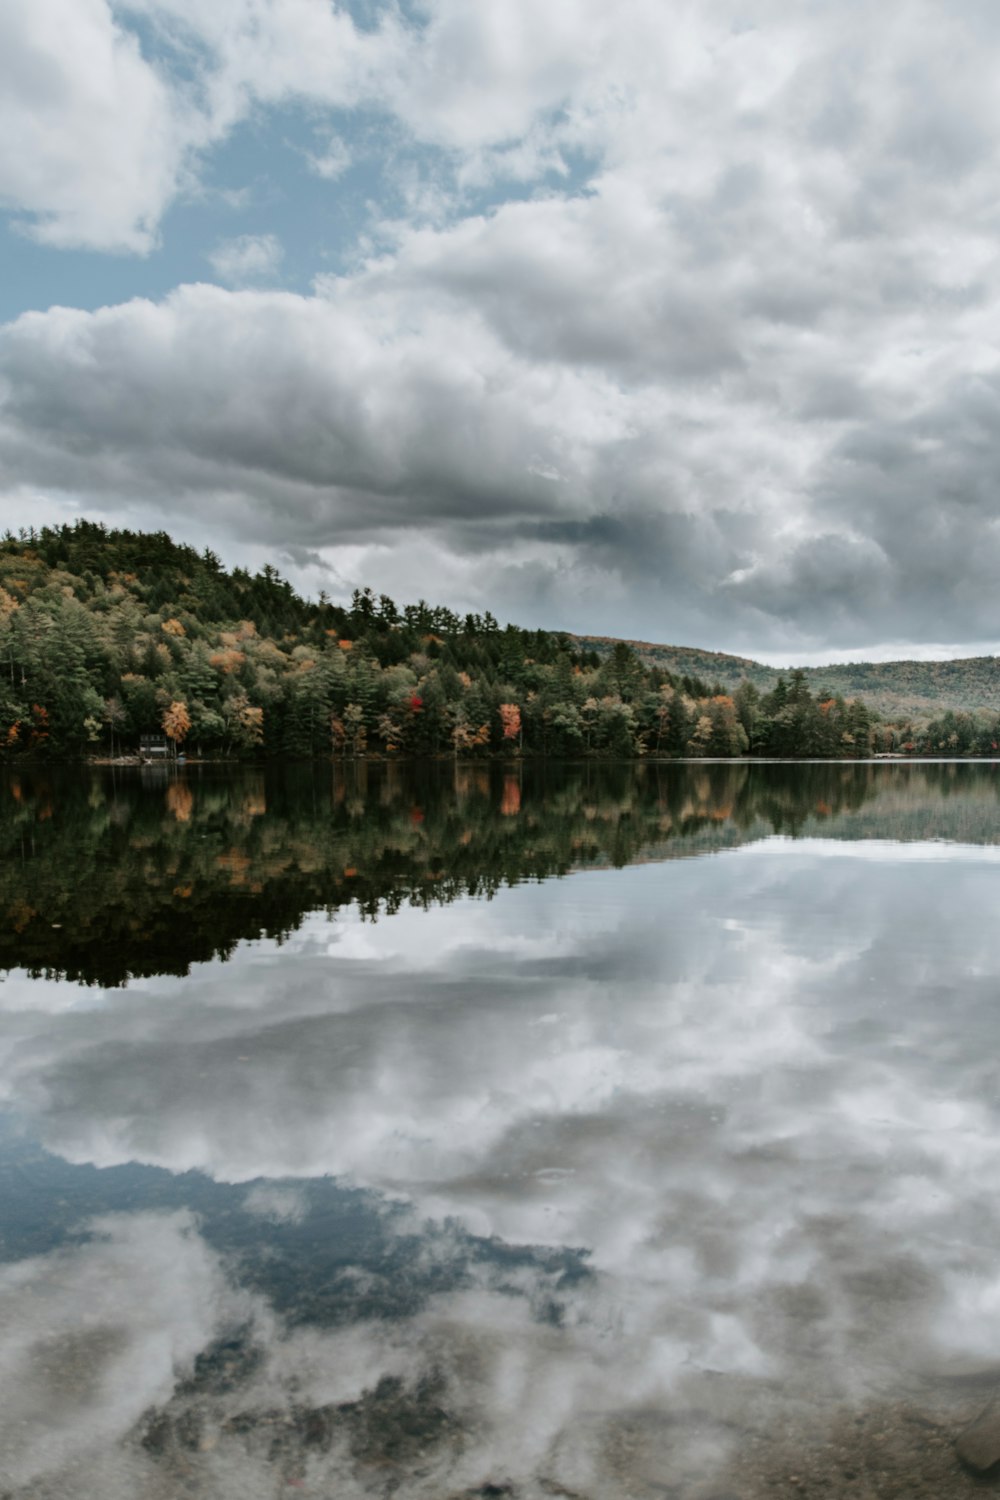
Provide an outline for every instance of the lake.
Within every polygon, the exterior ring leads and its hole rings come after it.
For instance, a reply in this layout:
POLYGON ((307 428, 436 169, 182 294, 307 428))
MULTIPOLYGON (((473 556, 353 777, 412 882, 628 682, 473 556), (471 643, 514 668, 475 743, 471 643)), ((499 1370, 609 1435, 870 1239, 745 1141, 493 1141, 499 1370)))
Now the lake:
POLYGON ((278 770, 8 771, 0 787, 0 1491, 7 1500, 316 1496, 720 1500, 824 1496, 952 1497, 982 1490, 956 1457, 955 1438, 1000 1388, 1000 943, 1000 767, 993 764, 702 764, 598 767, 345 765, 278 770))

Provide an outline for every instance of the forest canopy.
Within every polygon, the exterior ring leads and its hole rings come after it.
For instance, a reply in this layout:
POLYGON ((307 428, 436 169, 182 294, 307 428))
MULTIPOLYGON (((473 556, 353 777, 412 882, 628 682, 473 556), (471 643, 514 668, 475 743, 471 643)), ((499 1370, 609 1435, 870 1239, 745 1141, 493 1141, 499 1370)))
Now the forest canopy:
POLYGON ((166 534, 114 529, 83 520, 72 525, 8 534, 0 542, 0 744, 6 757, 73 758, 136 753, 142 736, 165 737, 173 751, 210 757, 386 757, 522 755, 579 758, 783 756, 862 757, 874 752, 992 754, 1000 741, 1000 717, 995 710, 947 710, 935 718, 881 717, 861 695, 850 699, 796 671, 763 689, 749 672, 733 684, 672 670, 630 644, 499 624, 490 612, 461 614, 425 601, 402 605, 368 588, 356 590, 349 605, 302 598, 274 567, 227 570, 216 555, 177 543, 166 534))

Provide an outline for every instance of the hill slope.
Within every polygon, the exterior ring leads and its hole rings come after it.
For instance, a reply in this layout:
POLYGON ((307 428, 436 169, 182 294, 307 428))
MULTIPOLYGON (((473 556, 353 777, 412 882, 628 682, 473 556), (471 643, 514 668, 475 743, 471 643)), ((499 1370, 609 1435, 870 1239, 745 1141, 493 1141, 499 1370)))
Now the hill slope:
POLYGON ((270 566, 253 575, 157 534, 136 533, 80 523, 0 539, 0 755, 69 758, 115 752, 175 753, 181 747, 209 757, 501 756, 654 758, 758 756, 863 758, 873 751, 993 755, 1000 743, 1000 690, 996 662, 856 664, 794 673, 787 679, 747 658, 499 625, 491 613, 458 615, 424 601, 400 607, 389 597, 358 589, 349 606, 304 599, 270 566))
MULTIPOLYGON (((886 719, 913 717, 922 720, 950 709, 957 711, 988 710, 1000 713, 1000 658, 989 656, 940 661, 899 660, 881 663, 853 662, 801 669, 811 690, 822 697, 830 694, 859 699, 886 719)), ((787 680, 795 668, 776 669, 748 658, 698 649, 633 640, 628 642, 645 665, 666 671, 679 678, 689 677, 733 691, 743 680, 751 681, 763 694, 772 691, 780 675, 787 680)), ((576 634, 573 638, 581 650, 592 650, 603 656, 609 654, 616 642, 611 638, 576 634)))

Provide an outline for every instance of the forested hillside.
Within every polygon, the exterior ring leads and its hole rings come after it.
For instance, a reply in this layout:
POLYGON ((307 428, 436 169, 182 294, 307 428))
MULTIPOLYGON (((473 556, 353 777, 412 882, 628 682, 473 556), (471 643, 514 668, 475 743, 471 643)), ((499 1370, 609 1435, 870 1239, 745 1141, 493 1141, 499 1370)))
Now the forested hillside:
POLYGON ((134 533, 84 522, 0 540, 0 746, 7 757, 75 758, 136 752, 140 735, 166 735, 174 751, 210 757, 439 756, 657 757, 758 755, 860 757, 875 751, 991 753, 1000 737, 997 712, 948 714, 928 723, 904 715, 893 723, 837 690, 837 673, 793 673, 758 686, 752 662, 737 681, 725 680, 714 664, 738 659, 704 656, 713 666, 711 680, 643 658, 628 642, 585 641, 556 633, 500 626, 489 612, 462 616, 423 601, 403 606, 368 589, 356 591, 350 605, 305 600, 270 566, 254 575, 158 534, 134 533))
MULTIPOLYGON (((1000 660, 994 656, 935 661, 850 662, 802 669, 804 679, 814 693, 825 691, 859 698, 883 719, 898 720, 908 717, 927 721, 949 709, 962 712, 982 709, 1000 714, 1000 660)), ((763 693, 772 692, 780 676, 790 677, 792 669, 777 669, 751 659, 694 648, 628 641, 646 666, 657 666, 677 677, 694 676, 711 681, 732 692, 743 681, 750 681, 763 693)), ((616 642, 609 638, 593 636, 573 636, 574 643, 580 650, 594 650, 601 656, 608 654, 616 642)))

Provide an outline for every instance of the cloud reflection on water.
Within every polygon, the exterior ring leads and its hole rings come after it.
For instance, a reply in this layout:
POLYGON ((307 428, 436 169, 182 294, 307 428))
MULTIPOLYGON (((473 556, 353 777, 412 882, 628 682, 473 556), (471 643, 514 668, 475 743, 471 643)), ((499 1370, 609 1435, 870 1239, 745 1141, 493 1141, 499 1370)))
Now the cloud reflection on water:
MULTIPOLYGON (((707 859, 588 874, 366 925, 352 912, 309 919, 285 945, 247 945, 228 966, 201 965, 187 981, 152 981, 52 1018, 44 987, 8 980, 0 1095, 27 1115, 42 1144, 71 1161, 107 1165, 134 1160, 231 1182, 334 1176, 411 1203, 416 1221, 453 1219, 472 1232, 519 1244, 585 1248, 594 1275, 564 1290, 559 1325, 541 1321, 487 1278, 435 1298, 412 1320, 292 1336, 310 1350, 312 1387, 344 1399, 381 1368, 415 1380, 422 1368, 443 1370, 473 1438, 411 1491, 541 1473, 605 1495, 654 1493, 654 1470, 693 1486, 712 1469, 689 1423, 690 1454, 634 1414, 707 1409, 713 1464, 725 1456, 734 1410, 751 1427, 769 1401, 786 1412, 839 1400, 912 1393, 921 1383, 1000 1361, 1000 1216, 986 1193, 1000 1154, 994 1012, 1000 959, 990 936, 996 889, 984 850, 937 846, 933 859, 893 858, 892 846, 835 848, 769 842, 707 859), (613 1457, 630 1413, 634 1464, 613 1457)), ((254 1190, 263 1217, 297 1209, 254 1190)), ((292 1368, 292 1345, 276 1340, 271 1368, 292 1368)))

